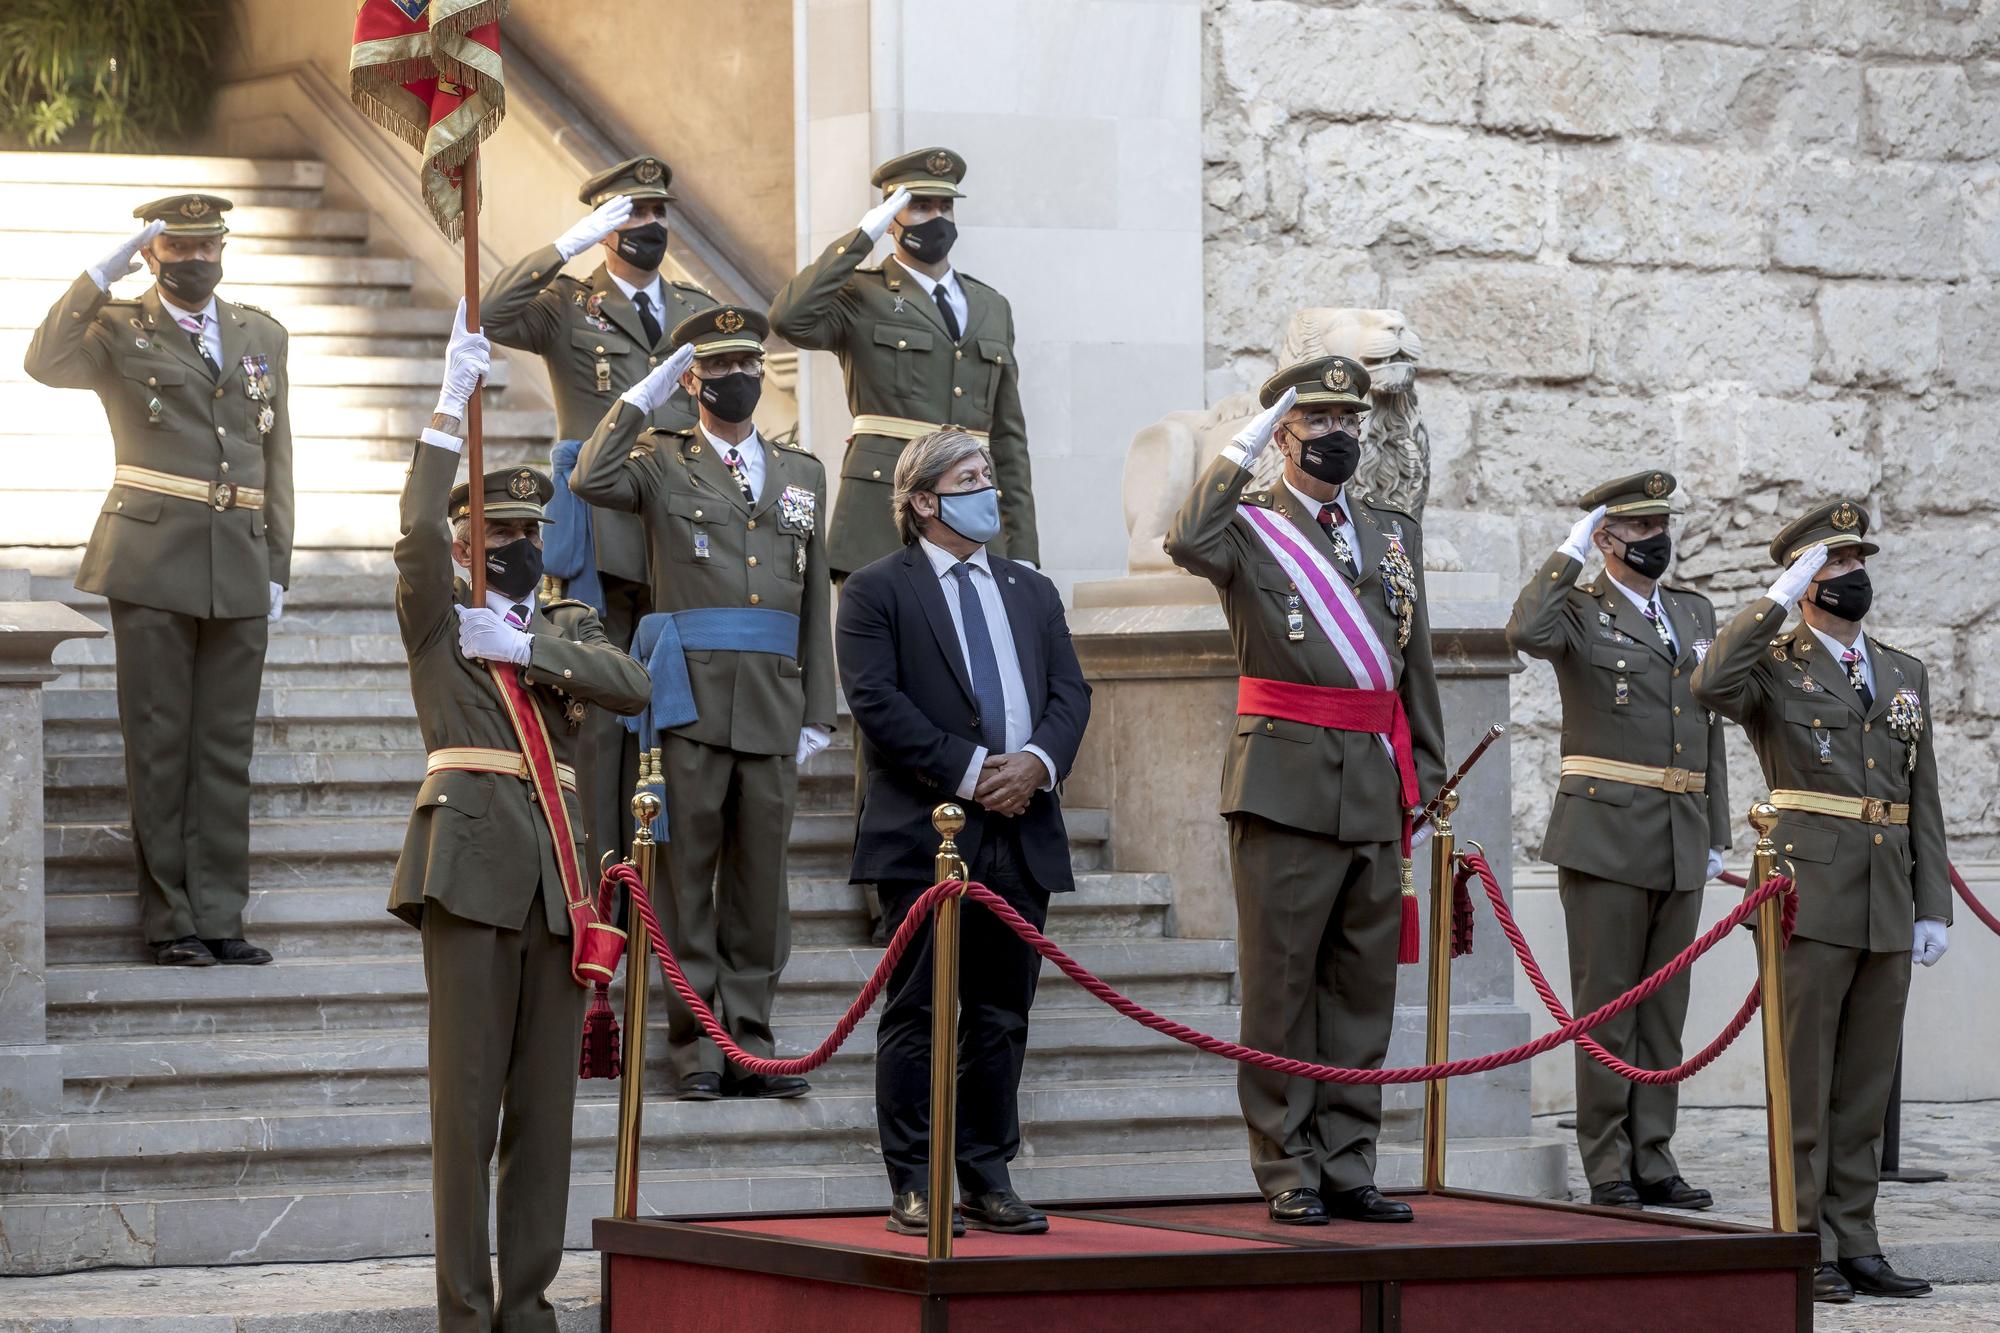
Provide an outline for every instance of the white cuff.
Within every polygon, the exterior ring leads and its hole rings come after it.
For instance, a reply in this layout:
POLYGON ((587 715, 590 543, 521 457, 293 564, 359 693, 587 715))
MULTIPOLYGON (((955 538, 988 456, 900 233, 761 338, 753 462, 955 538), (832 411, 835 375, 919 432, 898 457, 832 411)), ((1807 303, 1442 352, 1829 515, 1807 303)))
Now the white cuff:
POLYGON ((1252 461, 1243 448, 1232 440, 1222 448, 1219 456, 1246 470, 1252 468, 1252 461))
POLYGON ((462 452, 463 440, 459 437, 453 436, 440 430, 427 426, 420 431, 420 442, 446 449, 456 454, 462 452))
POLYGON ((1038 790, 1047 791, 1054 789, 1056 781, 1056 767, 1048 754, 1039 746, 1030 743, 1023 746, 1023 752, 1034 755, 1041 762, 1048 774, 1048 780, 1039 786, 1038 790))
POLYGON ((91 278, 100 291, 108 293, 111 285, 99 268, 93 266, 86 269, 85 273, 91 278))
POLYGON ((969 801, 973 799, 977 789, 980 772, 988 755, 987 749, 982 746, 976 747, 970 763, 955 793, 959 799, 969 801))
POLYGON ((1587 562, 1587 554, 1566 543, 1557 547, 1555 553, 1576 560, 1580 565, 1587 562))

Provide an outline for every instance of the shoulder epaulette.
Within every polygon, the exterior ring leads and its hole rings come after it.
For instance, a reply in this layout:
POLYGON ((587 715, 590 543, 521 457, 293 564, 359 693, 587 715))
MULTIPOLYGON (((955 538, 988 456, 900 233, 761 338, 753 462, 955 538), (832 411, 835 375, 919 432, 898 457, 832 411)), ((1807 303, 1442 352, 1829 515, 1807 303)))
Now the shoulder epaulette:
POLYGON ((545 614, 561 608, 578 608, 595 613, 595 608, 590 603, 575 598, 563 597, 544 601, 541 608, 545 614))
POLYGON ((1594 598, 1600 595, 1600 589, 1597 583, 1593 582, 1582 586, 1581 590, 1588 596, 1594 598))
POLYGON ((1405 510, 1392 506, 1387 505, 1373 499, 1369 499, 1362 502, 1369 507, 1382 513, 1394 515, 1407 521, 1421 529, 1421 521, 1414 515, 1405 510))
POLYGON ((1904 648, 1871 635, 1867 637, 1871 645, 1920 661, 1917 655, 1904 648))
POLYGON ((864 265, 857 266, 853 272, 880 275, 883 271, 882 265, 878 264, 864 265))
POLYGON ((558 273, 549 285, 564 284, 576 288, 587 288, 589 284, 585 280, 565 271, 558 273))
POLYGON ((701 284, 688 280, 673 280, 670 285, 680 288, 696 292, 706 297, 713 299, 713 293, 701 284))
POLYGON ((795 439, 786 442, 783 447, 788 450, 802 454, 808 457, 824 466, 824 462, 807 446, 795 439))

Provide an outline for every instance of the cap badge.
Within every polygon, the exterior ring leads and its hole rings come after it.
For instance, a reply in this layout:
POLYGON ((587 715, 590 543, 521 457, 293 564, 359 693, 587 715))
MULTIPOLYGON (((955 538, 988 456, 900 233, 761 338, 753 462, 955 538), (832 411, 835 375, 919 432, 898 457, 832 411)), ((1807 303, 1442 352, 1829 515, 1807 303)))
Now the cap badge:
POLYGON ((1845 532, 1857 528, 1859 521, 1859 514, 1849 502, 1842 502, 1833 512, 1830 518, 1831 525, 1837 530, 1845 532))
POLYGON ((1648 477, 1644 487, 1646 495, 1650 498, 1657 499, 1665 495, 1668 490, 1668 484, 1664 475, 1657 472, 1648 477))
POLYGON ((181 216, 190 220, 202 218, 210 211, 210 207, 205 200, 197 196, 184 201, 178 210, 181 216))
POLYGON ((950 172, 955 165, 954 160, 948 152, 938 151, 930 155, 926 162, 927 169, 934 174, 941 176, 950 172))
POLYGON ((537 494, 538 487, 533 473, 524 470, 515 474, 509 481, 507 489, 510 496, 518 500, 529 500, 537 494))
POLYGON ((1324 372, 1322 379, 1326 388, 1335 392, 1346 392, 1349 386, 1349 379, 1344 363, 1336 362, 1324 372))
POLYGON ((661 165, 655 160, 648 158, 638 163, 634 170, 634 176, 640 183, 650 185, 659 181, 663 175, 661 165))
POLYGON ((734 309, 726 309, 719 313, 715 321, 717 330, 724 334, 735 334, 744 327, 745 321, 742 315, 734 309))

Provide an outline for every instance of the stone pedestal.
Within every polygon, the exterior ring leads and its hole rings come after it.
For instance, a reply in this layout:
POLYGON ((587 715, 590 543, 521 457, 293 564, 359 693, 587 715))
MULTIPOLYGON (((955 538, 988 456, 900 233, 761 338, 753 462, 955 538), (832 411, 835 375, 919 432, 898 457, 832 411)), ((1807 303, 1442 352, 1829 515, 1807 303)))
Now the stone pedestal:
MULTIPOLYGON (((1217 813, 1222 756, 1235 719, 1236 664, 1222 612, 1209 583, 1175 572, 1079 584, 1069 625, 1094 692, 1091 728, 1064 797, 1067 805, 1108 808, 1114 869, 1172 873, 1175 931, 1182 935, 1233 938, 1236 926, 1223 821, 1217 813)), ((1494 574, 1434 572, 1426 576, 1449 763, 1467 754, 1489 725, 1508 718, 1508 677, 1521 668, 1501 632, 1508 609, 1494 574)), ((1511 957, 1486 911, 1480 910, 1476 951, 1453 966, 1453 1056, 1478 1054, 1516 1044, 1529 1037, 1528 1015, 1514 1003, 1511 957)), ((1503 736, 1463 785, 1456 835, 1481 843, 1504 889, 1511 895, 1511 791, 1508 746, 1503 736)), ((1503 1137, 1529 1134, 1529 1076, 1526 1064, 1452 1083, 1450 1125, 1454 1137, 1503 1137)), ((1402 968, 1390 1064, 1422 1062, 1425 967, 1402 968)), ((1421 1105, 1421 1084, 1387 1088, 1385 1138, 1415 1136, 1421 1105)), ((1420 888, 1428 884, 1429 856, 1420 848, 1416 870, 1420 888)))
POLYGON ((61 604, 29 601, 26 571, 0 571, 0 598, 22 600, 0 600, 0 1121, 59 1110, 62 1086, 59 1048, 47 1044, 44 927, 42 686, 60 673, 51 660, 56 646, 69 639, 100 637, 106 632, 84 616, 61 604))

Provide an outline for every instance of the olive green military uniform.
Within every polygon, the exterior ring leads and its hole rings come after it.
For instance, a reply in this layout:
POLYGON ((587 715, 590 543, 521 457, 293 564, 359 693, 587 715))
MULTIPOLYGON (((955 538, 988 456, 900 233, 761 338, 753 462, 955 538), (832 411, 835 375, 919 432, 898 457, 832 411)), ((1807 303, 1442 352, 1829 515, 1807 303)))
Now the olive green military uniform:
MULTIPOLYGON (((996 290, 958 271, 968 309, 960 337, 953 339, 935 300, 895 257, 864 268, 874 243, 860 228, 840 238, 780 291, 770 310, 771 329, 801 348, 833 352, 843 366, 849 410, 857 420, 841 467, 839 496, 828 539, 831 569, 841 576, 900 548, 891 510, 894 469, 906 443, 944 424, 983 436, 990 449, 1001 506, 1002 536, 988 548, 1011 558, 1040 563, 1029 452, 1019 392, 1011 306, 996 290)), ((918 195, 958 197, 966 163, 949 149, 924 149, 884 164, 872 178, 885 198, 903 187, 918 195)))
MULTIPOLYGON (((494 279, 481 296, 482 330, 498 345, 534 352, 543 358, 556 400, 558 441, 585 440, 621 393, 645 376, 672 349, 667 335, 686 315, 715 306, 714 298, 696 284, 661 279, 661 308, 653 311, 660 333, 649 339, 639 312, 604 264, 582 279, 563 273, 564 261, 553 243, 530 254, 494 279)), ((631 834, 629 804, 637 774, 637 739, 608 712, 597 710, 587 720, 579 774, 594 867, 607 849, 624 854, 631 834)), ((650 609, 645 537, 637 516, 601 508, 591 514, 591 532, 603 603, 603 630, 618 647, 629 647, 638 619, 650 609)), ((642 155, 618 164, 584 182, 579 201, 594 208, 615 195, 670 200, 671 169, 657 158, 642 155)), ((657 429, 685 429, 694 423, 693 405, 679 391, 648 420, 657 429)))
MULTIPOLYGON (((1562 769, 1541 855, 1557 867, 1568 932, 1573 1008, 1587 1013, 1624 993, 1685 949, 1697 933, 1709 848, 1730 845, 1723 725, 1690 694, 1694 669, 1716 635, 1716 615, 1706 596, 1661 584, 1654 597, 1672 633, 1670 645, 1606 573, 1579 588, 1580 561, 1559 550, 1531 577, 1517 599, 1506 633, 1510 647, 1553 664, 1563 704, 1562 769)), ((1603 1068, 1579 1047, 1575 1053, 1578 1143, 1590 1184, 1656 1183, 1681 1174, 1670 1147, 1677 1116, 1677 1088, 1632 1084, 1603 1068)), ((1612 1052, 1643 1068, 1678 1065, 1690 986, 1685 972, 1639 1006, 1592 1033, 1612 1052)), ((1601 485, 1578 501, 1586 512, 1604 504, 1610 518, 1669 514, 1675 478, 1652 470, 1601 485)))
MULTIPOLYGON (((1795 934, 1784 956, 1785 1039, 1791 1091, 1800 1228, 1819 1232, 1825 1261, 1882 1254, 1874 1223, 1883 1127, 1908 994, 1914 921, 1921 916, 1950 921, 1951 898, 1927 673, 1918 658, 1868 635, 1866 645, 1874 678, 1872 703, 1865 707, 1839 661, 1804 622, 1786 631, 1781 605, 1767 597, 1756 600, 1723 629, 1692 681, 1697 700, 1744 725, 1781 814, 1772 838, 1797 881, 1799 904, 1795 934)), ((1787 526, 1770 548, 1782 567, 1815 542, 1872 554, 1865 509, 1850 500, 1821 506, 1787 526)))
MULTIPOLYGON (((484 1333, 493 1328, 555 1330, 555 1316, 544 1295, 561 1262, 570 1172, 572 1125, 585 990, 571 978, 570 925, 549 825, 526 778, 489 772, 445 770, 429 774, 419 790, 391 890, 389 910, 421 929, 427 991, 433 1197, 440 1329, 484 1333), (489 1171, 499 1148, 499 1304, 495 1305, 488 1233, 489 1171)), ((451 488, 460 457, 454 449, 420 443, 402 499, 396 603, 420 729, 427 753, 462 747, 521 752, 498 686, 485 665, 462 655, 456 609, 470 604, 470 590, 455 578, 448 513, 463 512, 465 487, 451 488)), ((555 601, 533 608, 526 628, 535 638, 521 678, 541 711, 558 763, 573 763, 582 713, 590 704, 629 714, 643 706, 648 684, 644 670, 607 641, 595 612, 578 601, 555 601)), ((525 468, 489 473, 485 488, 488 517, 539 517, 551 483, 525 468)), ((566 793, 570 826, 580 828, 580 808, 566 793)))
MULTIPOLYGON (((273 584, 289 585, 293 530, 292 449, 284 327, 261 309, 214 299, 221 340, 220 373, 210 367, 153 287, 134 300, 113 300, 87 272, 57 302, 30 342, 24 366, 33 378, 52 387, 93 389, 112 431, 117 469, 84 555, 75 586, 108 599, 116 648, 118 713, 123 736, 143 936, 149 941, 242 938, 249 869, 249 769, 273 584)), ((168 235, 222 236, 229 200, 184 194, 145 205, 134 216, 166 221, 168 235)))
MULTIPOLYGON (((825 471, 802 445, 775 446, 754 435, 745 444, 763 450, 765 472, 755 502, 748 501, 703 430, 652 431, 636 407, 621 400, 584 446, 571 486, 591 503, 642 515, 654 570, 654 611, 673 614, 739 606, 786 612, 798 618, 796 654, 688 647, 685 666, 697 718, 660 733, 668 834, 662 924, 691 982, 710 1002, 734 1041, 756 1055, 772 1053, 770 1014, 779 976, 789 955, 788 846, 798 784, 796 753, 803 726, 834 726, 836 706, 824 527, 825 471)), ((674 337, 695 343, 698 357, 760 346, 768 327, 761 312, 724 306, 685 321, 674 337)), ((723 1057, 677 1000, 670 1003, 669 1059, 676 1080, 697 1073, 725 1074, 723 1057)))
MULTIPOLYGON (((1241 1040, 1256 1048, 1331 1065, 1378 1068, 1386 1056, 1393 1021, 1400 918, 1402 808, 1396 769, 1377 734, 1334 730, 1283 718, 1239 715, 1223 766, 1221 812, 1228 820, 1242 996, 1241 1040)), ((1217 585, 1242 676, 1353 690, 1361 686, 1313 617, 1299 614, 1298 589, 1239 512, 1239 505, 1258 506, 1284 521, 1294 540, 1333 561, 1335 551, 1326 532, 1285 485, 1246 494, 1250 469, 1221 456, 1207 468, 1169 526, 1164 549, 1177 564, 1217 585)), ((1381 1113, 1380 1087, 1329 1085, 1241 1066, 1237 1083, 1258 1184, 1268 1199, 1298 1188, 1343 1191, 1373 1184, 1381 1113)), ((1408 714, 1420 788, 1433 793, 1444 781, 1441 708, 1434 675, 1418 523, 1407 513, 1347 498, 1358 543, 1351 587, 1389 658, 1391 684, 1408 714), (1414 577, 1414 606, 1405 642, 1383 564, 1393 550, 1406 557, 1414 577)), ((1300 406, 1322 401, 1365 403, 1367 378, 1358 363, 1331 357, 1283 370, 1264 386, 1267 407, 1288 387, 1300 387, 1300 406), (1333 396, 1310 388, 1334 360, 1347 368, 1356 389, 1333 396)))

